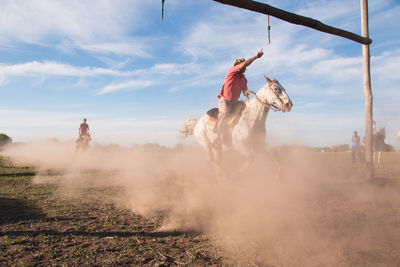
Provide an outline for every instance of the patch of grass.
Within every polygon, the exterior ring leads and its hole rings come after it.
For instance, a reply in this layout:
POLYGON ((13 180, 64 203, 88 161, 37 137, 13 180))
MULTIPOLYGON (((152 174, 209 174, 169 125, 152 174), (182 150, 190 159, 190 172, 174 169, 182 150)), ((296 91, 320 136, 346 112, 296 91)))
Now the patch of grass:
MULTIPOLYGON (((172 259, 179 259, 185 263, 195 262, 205 266, 207 257, 195 261, 188 256, 184 247, 198 242, 195 236, 174 234, 169 238, 167 233, 157 236, 152 233, 162 222, 161 214, 155 217, 146 218, 115 206, 111 196, 118 194, 118 188, 82 188, 82 197, 63 197, 59 194, 57 184, 32 184, 34 168, 14 166, 11 162, 3 158, 0 162, 0 209, 5 216, 0 216, 0 266, 21 265, 38 265, 73 266, 90 265, 105 266, 126 265, 141 266, 146 265, 157 266, 167 266, 176 265, 172 259), (173 243, 166 240, 180 239, 183 245, 181 249, 176 249, 173 243), (30 170, 32 174, 12 175, 30 170)), ((210 248, 209 253, 214 249, 210 248)))

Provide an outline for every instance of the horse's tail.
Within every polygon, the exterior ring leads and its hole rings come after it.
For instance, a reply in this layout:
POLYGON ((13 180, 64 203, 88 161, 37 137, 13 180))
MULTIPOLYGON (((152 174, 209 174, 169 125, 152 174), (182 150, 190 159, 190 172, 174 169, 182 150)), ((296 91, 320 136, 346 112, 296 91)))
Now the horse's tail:
POLYGON ((193 134, 194 130, 195 127, 198 121, 199 120, 192 118, 194 119, 189 119, 183 123, 183 128, 180 132, 181 134, 181 138, 184 139, 193 134))

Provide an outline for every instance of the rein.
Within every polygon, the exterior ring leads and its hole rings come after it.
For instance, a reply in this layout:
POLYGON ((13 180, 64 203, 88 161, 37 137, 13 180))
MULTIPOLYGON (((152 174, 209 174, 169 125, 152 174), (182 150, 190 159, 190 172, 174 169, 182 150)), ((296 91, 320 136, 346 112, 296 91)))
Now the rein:
MULTIPOLYGON (((254 96, 257 101, 268 108, 270 108, 274 111, 279 111, 283 108, 280 108, 272 104, 269 104, 264 102, 260 99, 258 97, 255 92, 251 91, 252 90, 248 90, 246 91, 250 93, 250 94, 254 96)), ((282 100, 278 97, 277 97, 280 102, 282 102, 282 100)), ((277 93, 273 92, 275 95, 276 97, 276 94, 277 93)), ((268 87, 269 89, 269 86, 268 87)))

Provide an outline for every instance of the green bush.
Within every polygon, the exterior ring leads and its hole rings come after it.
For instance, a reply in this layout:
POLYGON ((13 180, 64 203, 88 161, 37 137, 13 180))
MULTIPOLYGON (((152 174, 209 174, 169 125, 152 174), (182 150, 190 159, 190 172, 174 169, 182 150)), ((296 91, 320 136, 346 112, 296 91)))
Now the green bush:
POLYGON ((0 134, 0 146, 3 146, 8 144, 12 142, 12 138, 5 134, 1 133, 0 134))

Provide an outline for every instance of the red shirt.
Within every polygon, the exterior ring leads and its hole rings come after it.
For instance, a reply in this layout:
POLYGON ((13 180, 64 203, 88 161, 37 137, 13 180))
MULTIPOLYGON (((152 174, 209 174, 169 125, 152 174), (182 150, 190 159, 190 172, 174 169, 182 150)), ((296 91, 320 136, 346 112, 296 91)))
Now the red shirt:
POLYGON ((233 66, 231 67, 228 72, 226 76, 221 90, 217 97, 219 98, 223 97, 224 99, 231 100, 238 100, 240 96, 242 90, 247 90, 247 80, 244 74, 240 72, 240 68, 241 64, 237 64, 239 65, 233 66))

